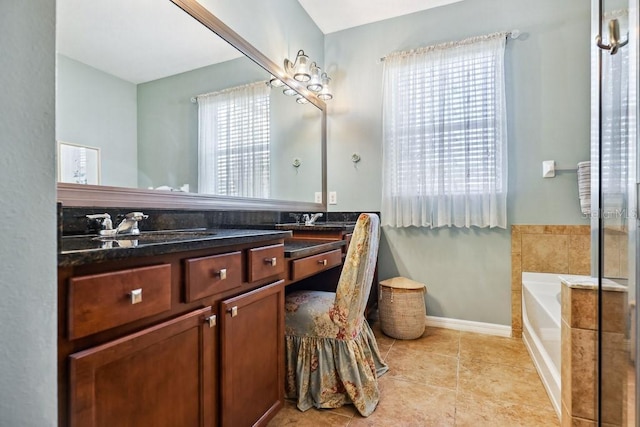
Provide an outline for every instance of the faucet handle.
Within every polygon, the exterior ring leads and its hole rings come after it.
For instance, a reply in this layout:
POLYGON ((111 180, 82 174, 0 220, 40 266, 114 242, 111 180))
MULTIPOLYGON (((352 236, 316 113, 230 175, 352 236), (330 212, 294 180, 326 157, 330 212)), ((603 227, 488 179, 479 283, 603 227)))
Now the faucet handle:
POLYGON ((141 221, 143 219, 147 219, 149 216, 141 212, 130 212, 125 215, 125 218, 131 220, 137 221, 141 221))
POLYGON ((101 224, 103 230, 111 230, 113 227, 111 216, 107 213, 103 213, 101 214, 89 214, 85 215, 89 220, 96 221, 101 224))

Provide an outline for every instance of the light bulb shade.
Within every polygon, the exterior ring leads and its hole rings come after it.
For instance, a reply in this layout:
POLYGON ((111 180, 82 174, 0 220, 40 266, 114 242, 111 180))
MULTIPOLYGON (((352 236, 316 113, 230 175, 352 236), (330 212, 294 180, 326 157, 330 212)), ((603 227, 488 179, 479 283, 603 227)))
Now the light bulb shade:
POLYGON ((321 99, 325 101, 329 100, 333 98, 333 96, 330 89, 330 84, 331 78, 328 77, 326 73, 322 73, 322 88, 320 92, 319 92, 317 96, 321 99))
POLYGON ((310 102, 304 97, 300 95, 296 98, 296 102, 299 104, 306 104, 310 102))
POLYGON ((304 54, 304 51, 300 50, 297 55, 296 61, 295 62, 293 78, 298 81, 305 82, 309 81, 311 78, 309 63, 309 59, 307 55, 304 54))
POLYGON ((284 84, 281 80, 277 78, 272 76, 268 83, 270 87, 274 88, 278 88, 284 86, 284 84))
POLYGON ((307 89, 313 92, 317 92, 321 91, 322 87, 321 76, 321 69, 314 64, 316 63, 312 63, 310 69, 311 78, 307 84, 307 89))
POLYGON ((292 96, 297 95, 297 92, 293 89, 289 87, 287 87, 283 90, 283 94, 284 94, 288 96, 292 96))

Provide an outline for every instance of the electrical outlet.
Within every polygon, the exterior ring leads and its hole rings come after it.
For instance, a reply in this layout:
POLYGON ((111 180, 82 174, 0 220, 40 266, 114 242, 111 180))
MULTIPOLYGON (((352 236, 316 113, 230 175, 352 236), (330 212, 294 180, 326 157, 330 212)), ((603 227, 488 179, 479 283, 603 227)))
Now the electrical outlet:
POLYGON ((328 203, 331 205, 336 205, 337 203, 337 192, 333 191, 331 192, 329 192, 329 198, 328 203))
POLYGON ((316 203, 322 203, 322 192, 315 192, 314 201, 316 203))

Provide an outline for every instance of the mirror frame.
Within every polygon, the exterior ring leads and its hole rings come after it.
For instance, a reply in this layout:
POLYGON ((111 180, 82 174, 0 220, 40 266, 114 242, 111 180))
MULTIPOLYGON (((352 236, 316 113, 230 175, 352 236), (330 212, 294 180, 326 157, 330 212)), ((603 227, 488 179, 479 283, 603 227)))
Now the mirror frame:
POLYGON ((322 112, 321 128, 321 171, 322 203, 303 202, 272 199, 263 199, 223 196, 117 187, 62 183, 57 183, 57 201, 62 203, 64 207, 112 207, 205 210, 210 209, 292 211, 327 211, 327 159, 326 128, 326 104, 312 92, 291 77, 280 67, 195 0, 169 0, 267 71, 304 96, 322 112))

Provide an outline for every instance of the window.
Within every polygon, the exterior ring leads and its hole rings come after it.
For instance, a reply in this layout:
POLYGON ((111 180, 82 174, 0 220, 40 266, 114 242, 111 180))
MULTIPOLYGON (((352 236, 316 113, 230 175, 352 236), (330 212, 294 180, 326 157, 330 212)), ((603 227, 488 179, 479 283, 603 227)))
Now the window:
POLYGON ((265 198, 269 198, 270 180, 270 118, 269 89, 263 81, 252 84, 198 96, 199 126, 199 163, 198 178, 199 192, 220 195, 265 198))
POLYGON ((384 70, 383 133, 383 192, 382 215, 384 224, 402 227, 410 226, 437 227, 445 226, 468 227, 506 227, 507 155, 506 112, 504 88, 504 58, 505 34, 496 34, 455 43, 428 47, 420 50, 392 54, 385 58, 384 70))

